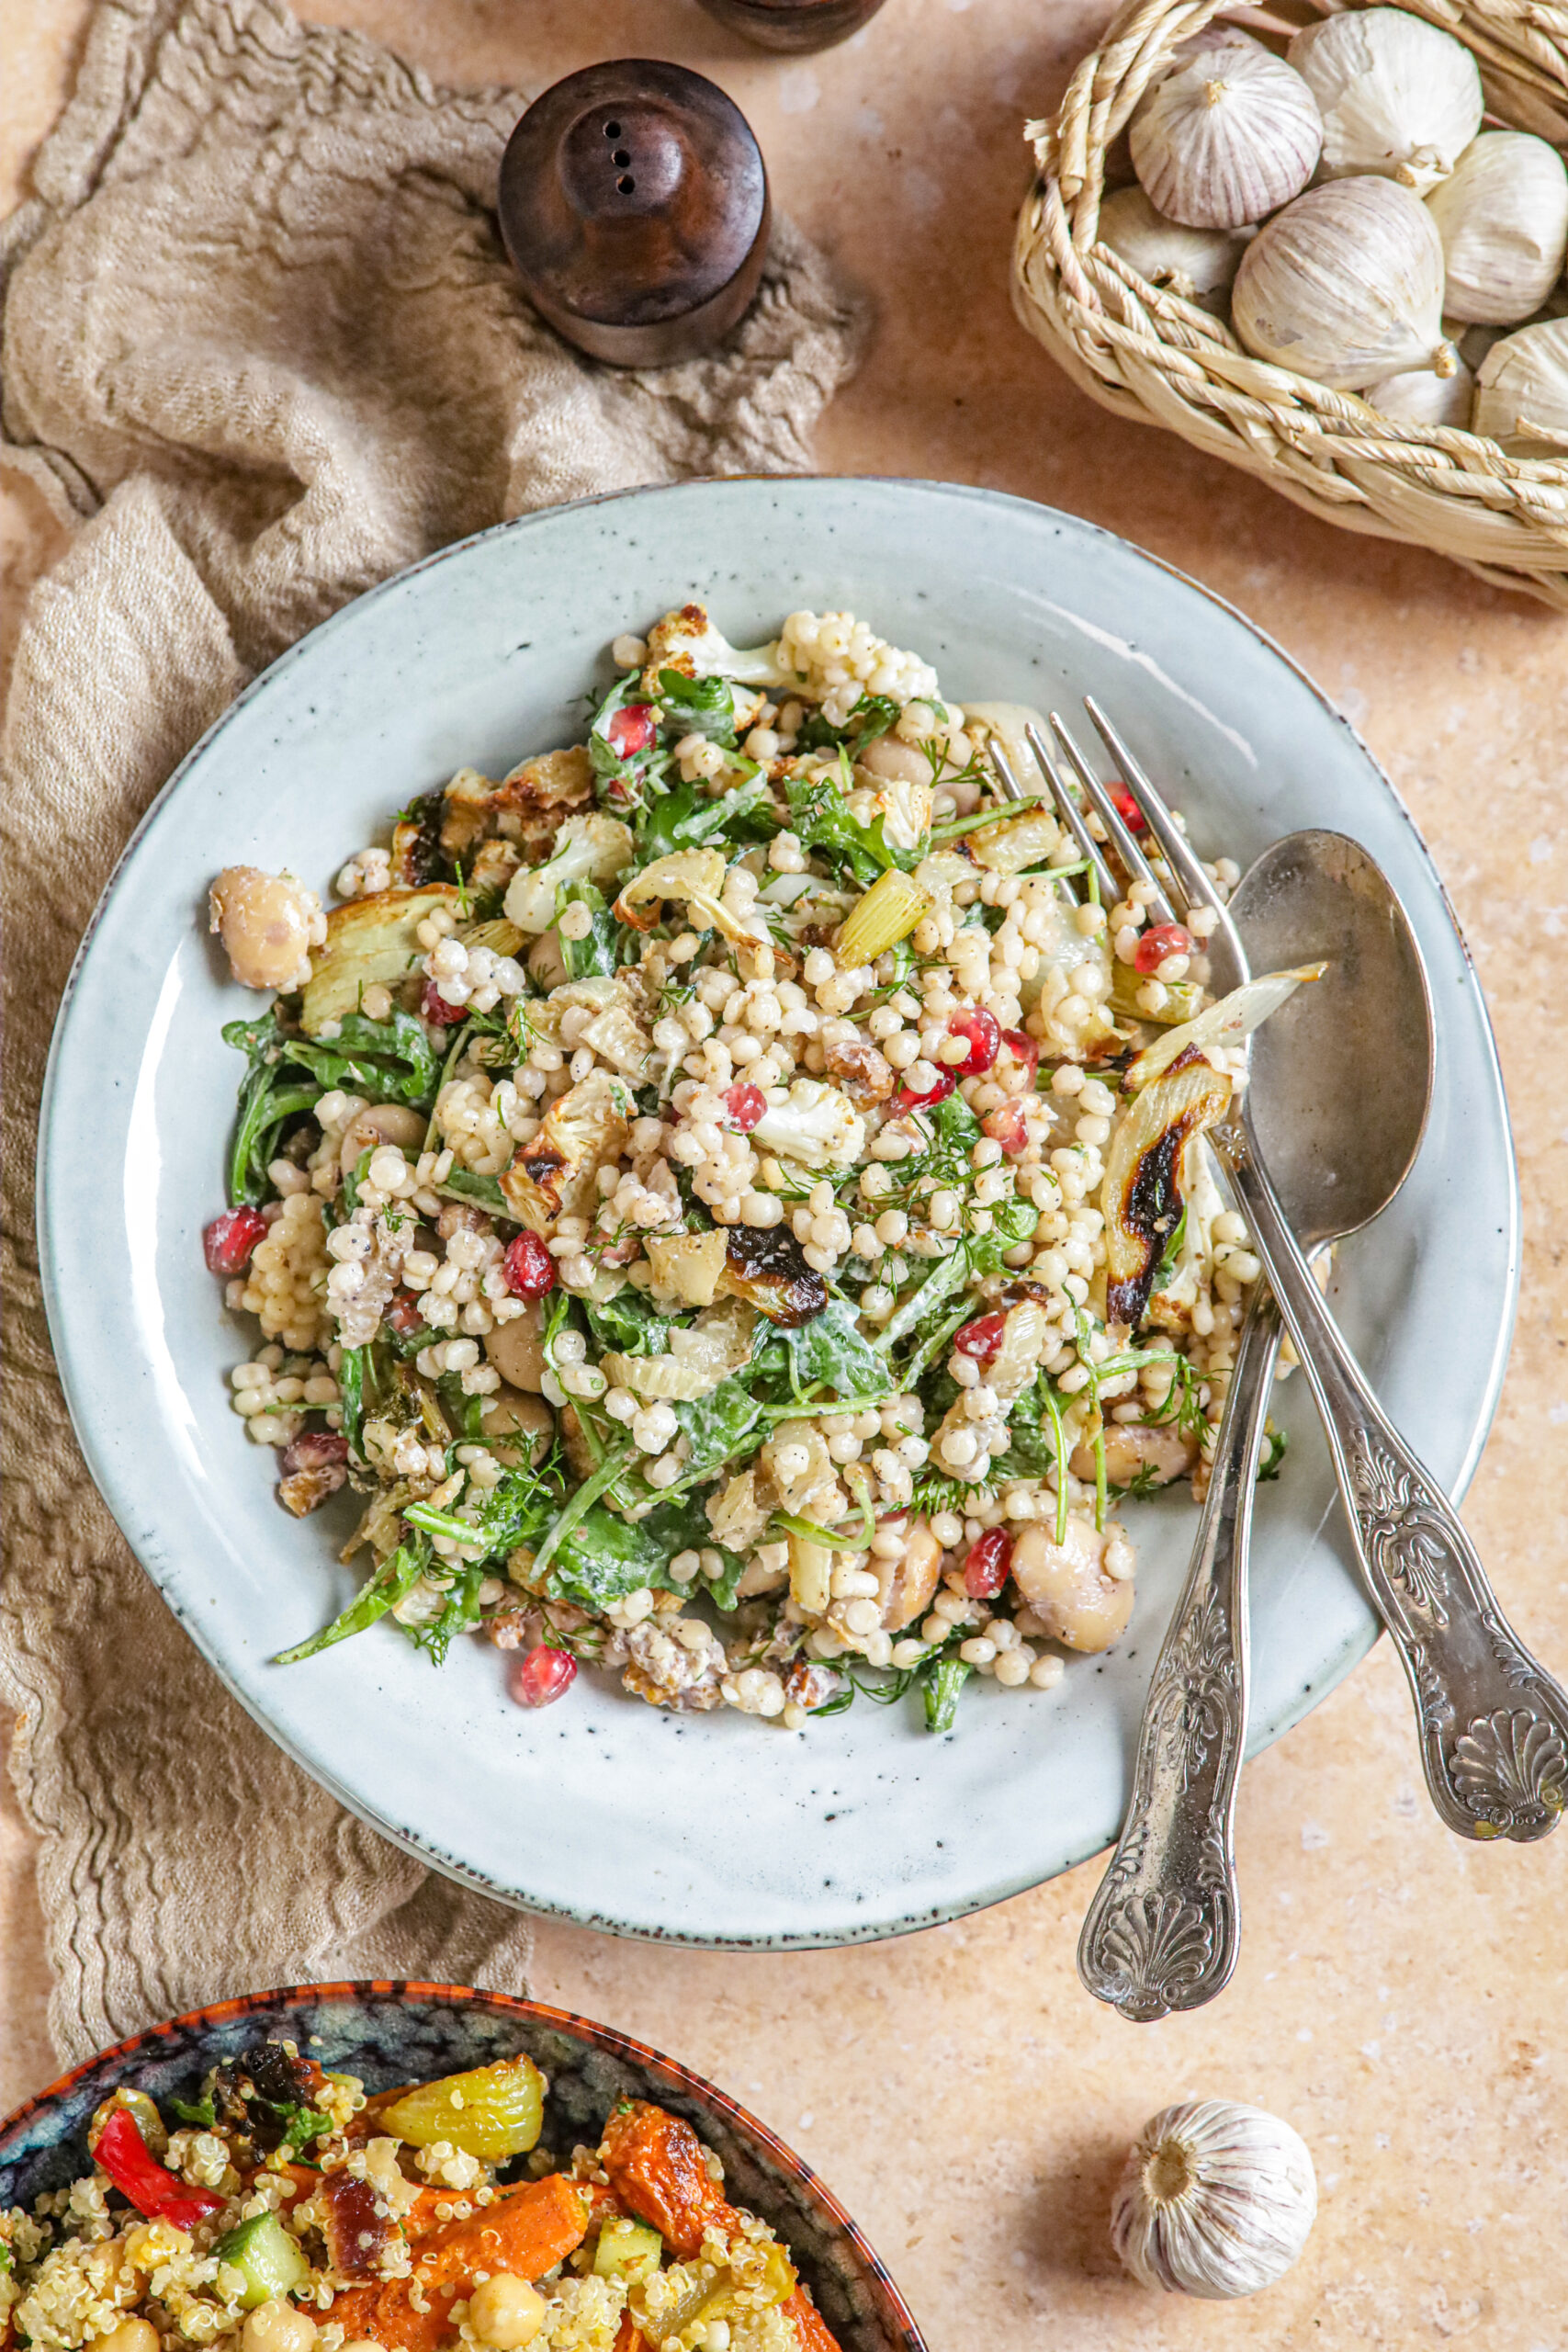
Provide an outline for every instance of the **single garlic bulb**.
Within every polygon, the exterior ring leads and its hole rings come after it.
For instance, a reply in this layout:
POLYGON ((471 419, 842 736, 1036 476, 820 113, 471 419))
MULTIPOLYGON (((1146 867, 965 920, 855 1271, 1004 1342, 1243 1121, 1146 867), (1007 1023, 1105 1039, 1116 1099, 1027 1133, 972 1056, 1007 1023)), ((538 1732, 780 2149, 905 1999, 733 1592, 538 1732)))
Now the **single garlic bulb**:
POLYGON ((1148 91, 1132 119, 1129 142, 1136 175, 1158 212, 1185 226, 1231 230, 1258 221, 1296 195, 1310 180, 1321 149, 1322 129, 1315 102, 1300 76, 1259 44, 1247 40, 1203 51, 1148 91))
POLYGON ((1150 2120, 1130 2153, 1113 2204, 1111 2233, 1117 2255, 1141 2282, 1213 2301, 1255 2293, 1280 2278, 1298 2258, 1315 2219, 1318 2199, 1312 2159, 1304 2143, 1292 2127, 1260 2109, 1219 2099, 1172 2105, 1150 2120))
POLYGON ((1445 312, 1462 322, 1516 324, 1528 319, 1541 306, 1562 275, 1568 246, 1568 173, 1558 152, 1544 140, 1527 133, 1505 130, 1482 133, 1462 155, 1450 176, 1435 189, 1427 202, 1441 234, 1446 264, 1445 312))
POLYGON ((1481 367, 1471 429, 1497 440, 1513 457, 1568 458, 1568 319, 1557 319, 1523 327, 1495 345, 1481 367))
POLYGON ((1246 252, 1235 286, 1232 321, 1244 345, 1255 355, 1335 389, 1358 390, 1398 372, 1427 368, 1443 376, 1454 373, 1458 356, 1440 334, 1444 258, 1436 222, 1427 206, 1393 180, 1368 176, 1329 182, 1306 193, 1264 226, 1246 252))
POLYGON ((1324 126, 1323 175, 1328 178, 1371 174, 1391 176, 1422 195, 1450 173, 1480 128, 1484 106, 1479 72, 1472 53, 1453 37, 1399 7, 1380 7, 1333 16, 1298 34, 1289 45, 1288 61, 1308 83, 1319 107, 1324 126))
POLYGON ((1475 377, 1462 360, 1452 375, 1445 378, 1427 370, 1399 372, 1369 388, 1362 397, 1381 413, 1410 424, 1439 425, 1466 429, 1470 426, 1475 390, 1475 377))
POLYGON ((1163 218, 1140 187, 1129 187, 1118 190, 1101 203, 1098 238, 1134 267, 1152 287, 1168 289, 1216 315, 1223 313, 1247 241, 1247 232, 1189 228, 1163 218))

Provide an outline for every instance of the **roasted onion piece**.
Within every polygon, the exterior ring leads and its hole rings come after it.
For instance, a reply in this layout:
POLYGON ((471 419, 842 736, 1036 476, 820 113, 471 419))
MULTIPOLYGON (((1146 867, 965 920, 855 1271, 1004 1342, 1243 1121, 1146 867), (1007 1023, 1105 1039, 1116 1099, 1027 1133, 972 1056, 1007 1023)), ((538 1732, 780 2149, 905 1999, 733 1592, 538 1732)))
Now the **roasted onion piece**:
POLYGON ((1230 1106, 1232 1081, 1199 1057, 1159 1076, 1136 1097, 1112 1139, 1101 1194, 1107 1249, 1107 1325, 1122 1322, 1135 1329, 1145 1313, 1159 1265, 1179 1225, 1184 1206, 1183 1158, 1192 1140, 1217 1123, 1230 1106))
POLYGON ((738 1225, 728 1229, 727 1264, 720 1291, 747 1300, 773 1321, 794 1328, 804 1324, 824 1310, 828 1294, 824 1277, 807 1263, 801 1245, 787 1227, 759 1228, 738 1225))

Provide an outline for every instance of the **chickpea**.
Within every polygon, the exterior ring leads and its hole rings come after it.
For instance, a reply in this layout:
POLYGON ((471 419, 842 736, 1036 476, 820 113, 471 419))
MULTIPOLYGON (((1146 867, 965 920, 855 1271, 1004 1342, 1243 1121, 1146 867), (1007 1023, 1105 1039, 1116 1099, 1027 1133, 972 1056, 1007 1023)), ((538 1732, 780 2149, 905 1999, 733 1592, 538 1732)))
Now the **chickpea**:
POLYGON ((1110 1577, 1102 1565, 1110 1535, 1097 1531, 1089 1521, 1069 1514, 1066 1543, 1058 1547, 1054 1539, 1054 1525, 1037 1522, 1026 1526, 1014 1544, 1010 1573, 1026 1603, 1051 1637, 1079 1652, 1102 1651, 1122 1635, 1130 1621, 1134 1600, 1133 1581, 1110 1577))
MULTIPOLYGON (((1104 1436, 1106 1473, 1111 1485, 1128 1486, 1143 1472, 1151 1473, 1154 1485, 1168 1485, 1192 1470, 1198 1457, 1198 1442, 1172 1426, 1108 1425, 1104 1436)), ((1075 1476, 1089 1483, 1096 1476, 1093 1448, 1080 1446, 1073 1452, 1070 1465, 1075 1476)))
POLYGON ((316 898, 289 875, 269 875, 250 865, 224 868, 209 890, 210 929, 220 935, 236 981, 262 991, 288 990, 303 986, 310 975, 309 949, 325 939, 325 927, 316 898))
POLYGON ((541 1392, 545 1363, 537 1302, 530 1301, 522 1315, 494 1328, 483 1340, 487 1355, 512 1388, 537 1395, 541 1392))
MULTIPOLYGON (((486 1438, 495 1442, 496 1457, 508 1467, 518 1467, 525 1449, 534 1466, 538 1466, 549 1450, 555 1431, 554 1415, 543 1397, 503 1386, 485 1400, 480 1416, 480 1426, 486 1438)), ((501 1328, 503 1331, 518 1329, 516 1324, 501 1328)))
POLYGON ((880 779, 931 786, 931 763, 920 749, 884 735, 858 755, 856 765, 880 779))
POLYGON ((246 2318, 241 2335, 242 2352, 310 2352, 318 2332, 316 2321, 283 2300, 272 2299, 252 2311, 246 2318))
POLYGON ((427 1127, 426 1116, 404 1105, 388 1103, 369 1106, 356 1114, 344 1132, 340 1152, 340 1167, 344 1177, 353 1174, 366 1148, 374 1149, 383 1144, 396 1146, 412 1158, 416 1158, 423 1144, 427 1127))
POLYGON ((498 2352, 516 2352, 535 2340, 544 2324, 547 2309, 545 2299, 526 2281, 509 2272, 494 2273, 474 2290, 468 2304, 468 2322, 479 2342, 498 2352))
POLYGON ((878 1574, 881 1624, 887 1632, 897 1633, 923 1615, 929 1606, 940 1576, 942 1550, 927 1519, 919 1516, 911 1521, 902 1555, 893 1560, 874 1559, 871 1564, 878 1574))
POLYGON ((536 984, 547 990, 563 984, 570 978, 558 931, 553 925, 537 938, 527 957, 527 968, 536 984))
POLYGON ((159 2352, 160 2340, 155 2330, 145 2319, 130 2317, 120 2321, 110 2332, 96 2340, 91 2352, 159 2352))

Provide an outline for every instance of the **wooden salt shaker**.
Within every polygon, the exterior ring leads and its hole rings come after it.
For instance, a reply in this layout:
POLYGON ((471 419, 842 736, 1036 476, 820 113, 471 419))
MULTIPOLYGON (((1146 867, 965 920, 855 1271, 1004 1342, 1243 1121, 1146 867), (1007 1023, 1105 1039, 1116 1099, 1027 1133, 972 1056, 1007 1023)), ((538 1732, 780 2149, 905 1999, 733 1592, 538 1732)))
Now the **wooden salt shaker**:
POLYGON ((700 0, 709 15, 725 27, 761 46, 778 51, 801 52, 829 47, 844 40, 872 19, 882 5, 882 0, 700 0))
POLYGON ((545 92, 519 119, 501 167, 498 209, 507 249, 533 307, 568 340, 598 359, 626 367, 656 367, 688 358, 712 346, 736 324, 757 290, 768 243, 771 206, 764 162, 747 120, 722 90, 694 72, 660 61, 628 59, 600 63, 570 74, 545 92))

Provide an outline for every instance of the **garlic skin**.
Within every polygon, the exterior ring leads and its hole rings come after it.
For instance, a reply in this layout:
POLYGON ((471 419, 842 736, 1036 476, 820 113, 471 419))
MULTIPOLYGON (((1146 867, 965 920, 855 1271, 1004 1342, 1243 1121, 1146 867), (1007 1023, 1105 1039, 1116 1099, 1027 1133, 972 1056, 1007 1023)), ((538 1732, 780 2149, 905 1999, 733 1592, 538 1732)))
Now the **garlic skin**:
POLYGON ((1323 175, 1328 178, 1371 174, 1389 176, 1422 196, 1450 174, 1480 129, 1484 103, 1478 67, 1472 52, 1450 35, 1398 7, 1382 7, 1333 16, 1296 35, 1286 51, 1289 62, 1306 80, 1319 106, 1324 125, 1323 175))
POLYGON ((1235 41, 1205 50, 1149 90, 1133 118, 1129 140, 1134 171, 1151 202, 1163 216, 1186 227, 1234 230, 1258 220, 1297 194, 1310 180, 1322 146, 1322 126, 1315 101, 1299 74, 1258 43, 1235 41))
POLYGON ((1427 370, 1397 373, 1369 388, 1362 396, 1378 413, 1409 424, 1470 429, 1475 390, 1475 377, 1462 359, 1453 374, 1445 378, 1427 370))
POLYGON ((1215 315, 1223 315, 1250 232, 1193 229, 1170 220, 1158 213, 1141 187, 1122 187, 1101 203, 1098 237, 1155 288, 1167 289, 1215 315))
POLYGON ((1568 319, 1558 319, 1526 326, 1496 344, 1485 358, 1480 370, 1471 430, 1496 439, 1510 455, 1522 458, 1548 458, 1568 462, 1568 319), (1529 425, 1560 436, 1556 441, 1529 432, 1529 425))
POLYGON ((1427 207, 1390 178, 1364 176, 1328 182, 1311 190, 1266 224, 1248 246, 1235 281, 1231 315, 1239 339, 1254 355, 1337 390, 1359 390, 1395 373, 1426 368, 1446 377, 1457 368, 1457 355, 1442 336, 1443 251, 1436 221, 1427 207))
POLYGON ((1517 325, 1539 310, 1561 277, 1568 246, 1568 172, 1556 150, 1542 139, 1522 132, 1504 130, 1482 133, 1463 154, 1451 175, 1427 199, 1442 238, 1446 266, 1445 311, 1465 323, 1517 325))
POLYGON ((1172 2105, 1149 2120, 1130 2153, 1113 2204, 1111 2236, 1119 2257, 1141 2282, 1211 2301, 1250 2295, 1280 2279, 1299 2256, 1316 2216, 1317 2192, 1311 2154, 1292 2128, 1262 2109, 1220 2099, 1172 2105))

